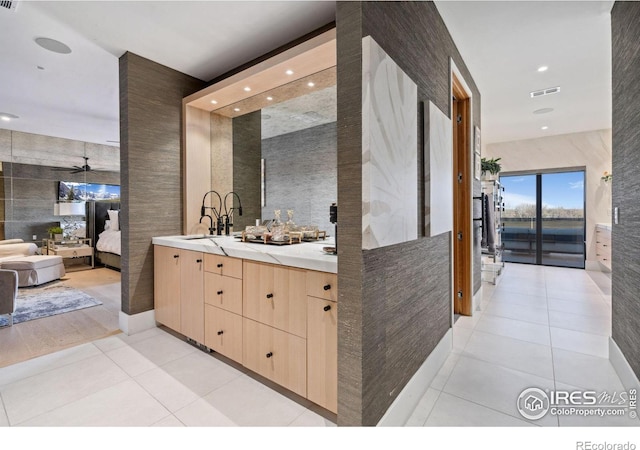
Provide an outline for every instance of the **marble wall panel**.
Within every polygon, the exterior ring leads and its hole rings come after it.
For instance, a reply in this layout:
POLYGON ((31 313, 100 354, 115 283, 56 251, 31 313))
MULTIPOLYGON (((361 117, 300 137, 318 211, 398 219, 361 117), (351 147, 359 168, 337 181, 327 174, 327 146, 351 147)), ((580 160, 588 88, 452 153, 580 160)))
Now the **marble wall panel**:
POLYGON ((453 224, 453 141, 451 120, 431 102, 429 102, 429 138, 430 198, 428 207, 430 224, 430 236, 435 236, 452 230, 453 224))
POLYGON ((418 216, 417 163, 417 86, 369 35, 362 40, 363 50, 362 108, 363 120, 362 164, 363 168, 363 234, 362 243, 363 249, 372 249, 417 239, 418 216))

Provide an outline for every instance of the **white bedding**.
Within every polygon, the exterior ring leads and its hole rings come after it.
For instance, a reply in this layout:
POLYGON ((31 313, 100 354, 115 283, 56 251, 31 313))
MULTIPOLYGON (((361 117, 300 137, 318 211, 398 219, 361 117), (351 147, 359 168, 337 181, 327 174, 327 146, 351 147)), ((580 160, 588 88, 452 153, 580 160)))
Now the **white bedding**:
POLYGON ((96 249, 99 251, 111 253, 121 255, 121 230, 115 231, 110 229, 106 230, 99 234, 97 243, 96 244, 96 249))

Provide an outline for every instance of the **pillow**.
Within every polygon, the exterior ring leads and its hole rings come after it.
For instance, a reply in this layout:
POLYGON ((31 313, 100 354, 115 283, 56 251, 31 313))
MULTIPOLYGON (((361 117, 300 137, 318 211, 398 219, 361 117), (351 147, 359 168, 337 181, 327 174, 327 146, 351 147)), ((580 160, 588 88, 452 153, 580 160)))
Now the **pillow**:
POLYGON ((8 239, 6 240, 0 240, 0 245, 9 244, 23 243, 24 241, 21 239, 8 239))
POLYGON ((108 212, 110 223, 110 229, 114 231, 118 231, 120 230, 119 223, 119 211, 117 210, 108 210, 108 212))

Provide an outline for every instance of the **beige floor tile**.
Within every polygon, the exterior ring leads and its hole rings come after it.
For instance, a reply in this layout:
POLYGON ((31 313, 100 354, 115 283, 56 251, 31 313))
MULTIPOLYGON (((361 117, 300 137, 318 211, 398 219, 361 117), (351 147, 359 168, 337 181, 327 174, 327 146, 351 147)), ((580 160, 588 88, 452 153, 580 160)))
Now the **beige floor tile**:
POLYGON ((520 340, 537 344, 550 346, 550 334, 548 326, 519 320, 485 314, 480 320, 476 327, 476 331, 480 331, 520 340))
MULTIPOLYGON (((143 356, 157 365, 160 366, 185 356, 191 353, 198 351, 195 347, 189 344, 185 341, 180 340, 167 333, 157 329, 150 330, 151 331, 157 330, 155 335, 148 338, 135 341, 129 345, 143 356)), ((135 335, 128 337, 135 337, 135 335)))
POLYGON ((335 423, 325 418, 314 412, 309 410, 305 410, 301 415, 296 418, 293 422, 288 425, 291 427, 330 427, 332 428, 337 426, 335 423))
POLYGON ((487 333, 476 330, 471 337, 462 356, 468 356, 505 367, 536 375, 544 378, 553 379, 553 364, 551 347, 487 333))
POLYGON ((549 311, 550 326, 552 327, 568 329, 587 333, 607 336, 611 336, 611 319, 607 316, 589 316, 559 311, 549 311))
POLYGON ((600 357, 558 349, 554 349, 553 354, 555 377, 556 381, 575 386, 579 386, 584 389, 602 391, 620 391, 625 389, 621 382, 610 361, 606 358, 600 357))
POLYGON ((185 425, 178 419, 173 415, 170 415, 166 417, 157 422, 152 425, 154 427, 184 427, 185 425))
POLYGON ((202 398, 199 399, 174 413, 175 417, 187 427, 231 427, 239 425, 209 402, 202 398))
POLYGON ((99 391, 46 413, 21 424, 23 426, 109 426, 124 427, 149 426, 170 415, 170 414, 163 406, 136 383, 130 379, 99 391))
POLYGON ((442 390, 452 372, 460 357, 460 353, 455 352, 451 352, 446 360, 436 375, 432 382, 430 387, 437 390, 442 390))
POLYGON ((15 425, 107 388, 127 379, 126 373, 104 355, 98 355, 55 369, 6 385, 0 389, 10 423, 15 425))
POLYGON ((420 400, 416 408, 405 424, 405 426, 424 426, 436 403, 441 393, 441 392, 430 387, 420 400))
POLYGON ((129 346, 124 346, 104 353, 113 361, 129 375, 129 376, 134 377, 158 367, 153 362, 146 358, 137 351, 129 346))
POLYGON ((503 302, 496 302, 492 301, 485 312, 485 314, 519 320, 544 325, 549 325, 548 313, 548 309, 539 307, 516 304, 511 304, 503 302))
MULTIPOLYGON (((203 399, 239 426, 286 426, 292 423, 305 409, 300 405, 247 376, 243 375, 209 394, 203 399)), ((175 415, 182 420, 179 412, 175 415)))
POLYGON ((161 368, 157 368, 146 372, 136 377, 135 380, 169 410, 173 413, 196 401, 200 397, 178 380, 161 368))
POLYGON ((560 328, 550 327, 552 347, 600 357, 604 358, 608 358, 608 337, 603 335, 598 335, 560 328))
POLYGON ((535 425, 503 413, 451 395, 446 393, 441 393, 430 414, 425 424, 427 426, 453 426, 460 427, 464 426, 479 427, 487 426, 490 427, 530 427, 535 425))

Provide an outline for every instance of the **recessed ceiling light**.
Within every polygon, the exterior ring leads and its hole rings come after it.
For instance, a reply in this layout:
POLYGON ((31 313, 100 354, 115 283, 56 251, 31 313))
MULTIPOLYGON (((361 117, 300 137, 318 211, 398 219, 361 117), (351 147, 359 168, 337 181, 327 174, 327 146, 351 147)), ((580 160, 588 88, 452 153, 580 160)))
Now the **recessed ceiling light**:
POLYGON ((543 108, 533 111, 533 114, 544 114, 549 113, 555 110, 552 108, 543 108))
POLYGON ((269 96, 267 98, 268 101, 272 101, 273 99, 273 97, 269 96))
POLYGON ((12 114, 8 113, 0 112, 0 119, 7 122, 12 120, 13 119, 18 119, 19 117, 19 116, 12 114))
POLYGON ((542 126, 541 128, 542 130, 546 130, 550 127, 546 126, 542 126))
POLYGON ((541 66, 536 70, 539 72, 544 72, 548 70, 548 66, 541 66))
POLYGON ((291 70, 287 70, 285 73, 288 75, 292 75, 295 73, 291 70))
POLYGON ((39 65, 38 64, 37 69, 41 70, 45 70, 45 68, 39 65))
POLYGON ((313 87, 316 85, 312 82, 310 82, 306 85, 309 87, 313 87))
POLYGON ((234 108, 235 113, 236 112, 239 112, 240 110, 240 108, 234 108))
POLYGON ((62 54, 68 54, 73 51, 65 44, 59 41, 52 39, 43 37, 39 37, 35 39, 36 43, 43 48, 52 52, 62 54))
POLYGON ((244 87, 244 91, 246 92, 250 92, 251 90, 251 88, 247 86, 248 87, 244 87))
POLYGON ((215 105, 215 104, 219 103, 215 100, 211 100, 211 103, 215 105))

